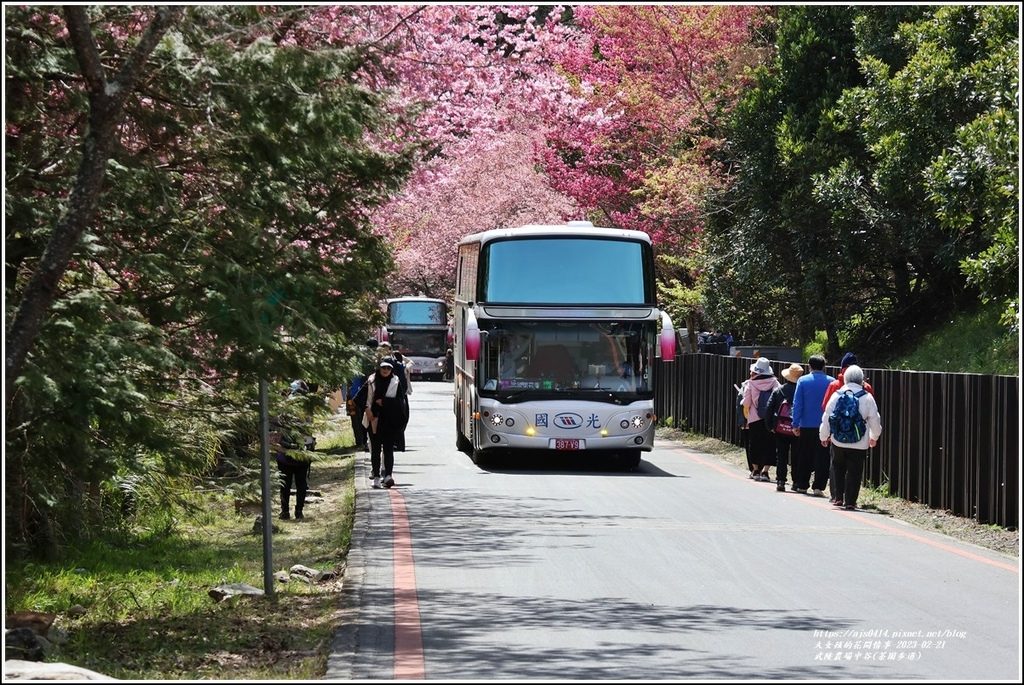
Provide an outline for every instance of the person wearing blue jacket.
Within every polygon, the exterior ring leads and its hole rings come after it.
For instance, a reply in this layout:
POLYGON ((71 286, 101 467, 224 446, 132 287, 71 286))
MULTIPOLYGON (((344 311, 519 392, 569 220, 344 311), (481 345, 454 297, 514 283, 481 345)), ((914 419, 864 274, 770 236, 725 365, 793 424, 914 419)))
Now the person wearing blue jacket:
POLYGON ((815 354, 809 358, 808 363, 811 373, 798 377, 792 407, 792 419, 796 440, 791 490, 807 495, 809 488, 814 496, 823 497, 825 488, 829 481, 831 455, 828 448, 821 445, 818 434, 823 412, 822 402, 834 378, 824 372, 826 361, 823 355, 815 354), (814 475, 813 488, 810 480, 812 471, 814 475))

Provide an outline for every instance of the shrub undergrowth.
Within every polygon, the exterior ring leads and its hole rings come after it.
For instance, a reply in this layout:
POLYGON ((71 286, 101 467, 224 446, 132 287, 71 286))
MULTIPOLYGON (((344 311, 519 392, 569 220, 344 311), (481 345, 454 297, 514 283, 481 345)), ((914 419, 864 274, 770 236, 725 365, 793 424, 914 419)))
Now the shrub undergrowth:
MULTIPOLYGON (((259 485, 219 487, 216 479, 188 494, 193 506, 174 512, 181 517, 173 528, 152 526, 151 515, 160 520, 167 514, 157 511, 137 513, 133 538, 92 539, 67 550, 57 562, 21 561, 5 567, 5 612, 34 611, 57 614, 56 626, 70 637, 64 645, 57 645, 46 660, 70 663, 117 678, 130 680, 231 678, 249 680, 322 678, 334 633, 339 623, 337 594, 351 535, 354 453, 347 417, 340 416, 324 423, 311 473, 305 520, 273 521, 272 568, 276 574, 298 564, 334 574, 334 579, 319 583, 270 579, 274 596, 243 596, 216 602, 208 592, 221 584, 243 583, 262 590, 268 581, 264 576, 263 537, 254 532, 255 517, 261 513, 260 499, 240 495, 242 491, 260 493, 259 485)), ((271 495, 275 516, 279 508, 275 468, 271 495)), ((260 470, 254 467, 248 477, 259 478, 260 470)))

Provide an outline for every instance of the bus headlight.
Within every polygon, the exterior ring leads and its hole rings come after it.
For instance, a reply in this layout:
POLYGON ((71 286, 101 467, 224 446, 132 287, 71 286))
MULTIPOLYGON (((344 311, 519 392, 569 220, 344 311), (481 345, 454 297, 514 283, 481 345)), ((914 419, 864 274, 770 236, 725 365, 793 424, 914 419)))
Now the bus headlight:
POLYGON ((631 426, 635 429, 642 429, 645 425, 645 419, 641 416, 634 416, 631 420, 631 426))
POLYGON ((490 416, 490 423, 494 426, 501 426, 504 420, 502 415, 495 413, 490 416))

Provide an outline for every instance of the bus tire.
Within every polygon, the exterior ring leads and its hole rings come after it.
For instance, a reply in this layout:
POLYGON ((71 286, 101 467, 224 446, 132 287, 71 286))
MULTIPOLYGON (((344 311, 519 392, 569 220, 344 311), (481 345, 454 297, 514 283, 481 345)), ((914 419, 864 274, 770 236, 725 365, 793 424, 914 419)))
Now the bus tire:
POLYGON ((471 443, 461 432, 457 430, 456 442, 456 446, 459 451, 472 456, 473 452, 473 447, 471 443))
POLYGON ((483 466, 489 460, 485 453, 481 450, 471 449, 470 454, 472 460, 475 465, 479 466, 483 466))

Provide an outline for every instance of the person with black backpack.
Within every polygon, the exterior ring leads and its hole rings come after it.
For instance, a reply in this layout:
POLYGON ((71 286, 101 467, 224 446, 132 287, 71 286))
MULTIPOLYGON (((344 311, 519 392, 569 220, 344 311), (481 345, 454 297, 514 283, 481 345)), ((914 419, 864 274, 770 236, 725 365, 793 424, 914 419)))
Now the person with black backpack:
POLYGON ((785 382, 773 392, 768 401, 766 420, 767 426, 773 433, 776 447, 776 483, 778 492, 785 492, 791 456, 792 454, 794 470, 792 482, 796 483, 795 466, 795 447, 797 439, 792 418, 792 408, 798 380, 803 374, 803 367, 796 362, 781 372, 785 382))
POLYGON ((402 403, 402 416, 401 427, 395 438, 395 451, 405 452, 405 433, 410 417, 410 406, 408 396, 412 394, 411 373, 409 369, 409 361, 399 350, 394 350, 391 359, 400 382, 400 391, 402 403))
POLYGON ((864 372, 858 365, 850 365, 845 369, 843 386, 828 399, 819 429, 819 437, 824 447, 831 443, 832 453, 834 504, 848 510, 855 510, 863 475, 864 464, 870 448, 876 445, 882 430, 878 409, 874 397, 863 386, 864 372))

